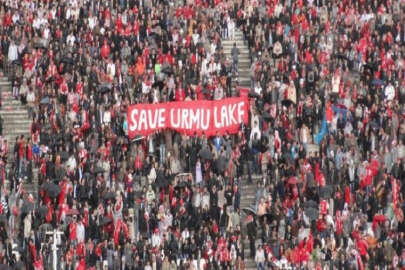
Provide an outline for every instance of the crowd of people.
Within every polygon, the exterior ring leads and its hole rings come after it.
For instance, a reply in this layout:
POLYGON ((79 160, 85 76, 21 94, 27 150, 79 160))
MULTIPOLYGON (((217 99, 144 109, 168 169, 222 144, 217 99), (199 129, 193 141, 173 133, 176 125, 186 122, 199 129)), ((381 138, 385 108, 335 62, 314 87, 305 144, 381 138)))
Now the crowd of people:
POLYGON ((260 269, 405 269, 404 179, 405 137, 405 2, 397 0, 370 1, 366 0, 239 0, 235 1, 125 0, 43 0, 5 0, 0 3, 1 62, 12 83, 12 95, 25 105, 32 120, 30 136, 17 136, 14 147, 0 154, 6 163, 11 154, 13 162, 1 189, 0 225, 0 262, 16 269, 127 269, 244 269, 250 257, 260 269), (166 129, 150 136, 129 138, 126 111, 130 104, 196 100, 220 100, 234 94, 232 82, 238 74, 238 51, 229 55, 224 54, 222 40, 235 38, 236 28, 241 29, 250 51, 250 121, 236 134, 218 134, 212 138, 182 135, 166 129), (257 195, 251 207, 241 208, 244 186, 257 185, 257 195), (38 193, 24 191, 24 184, 35 180, 38 184, 38 193))

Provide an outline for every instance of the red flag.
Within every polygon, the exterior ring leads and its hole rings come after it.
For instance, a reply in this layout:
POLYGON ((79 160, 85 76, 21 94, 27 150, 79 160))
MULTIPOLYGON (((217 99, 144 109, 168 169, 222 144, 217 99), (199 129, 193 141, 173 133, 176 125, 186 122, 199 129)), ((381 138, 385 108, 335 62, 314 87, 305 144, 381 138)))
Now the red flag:
POLYGON ((117 223, 115 227, 114 234, 114 241, 117 246, 119 245, 119 234, 121 230, 122 223, 121 219, 118 219, 117 223))
POLYGON ((351 203, 351 194, 350 187, 348 186, 346 186, 345 191, 345 201, 349 206, 351 203))
POLYGON ((312 233, 310 232, 308 236, 308 238, 306 242, 306 251, 310 254, 312 253, 313 249, 314 241, 312 233))
POLYGON ((358 239, 357 242, 357 247, 360 254, 360 255, 365 256, 367 254, 368 244, 366 241, 367 240, 362 239, 358 239))
POLYGON ((315 166, 315 179, 319 185, 321 187, 325 186, 326 182, 325 184, 325 178, 323 174, 319 169, 319 164, 318 162, 315 166))
POLYGON ((64 180, 61 185, 61 191, 59 195, 59 204, 63 204, 64 202, 65 197, 67 188, 67 184, 64 180))
POLYGON ((332 121, 333 117, 333 113, 330 102, 328 102, 326 106, 326 120, 329 124, 332 121))
POLYGON ((376 226, 380 224, 385 222, 387 220, 385 216, 381 214, 376 214, 373 218, 372 229, 375 230, 376 226))

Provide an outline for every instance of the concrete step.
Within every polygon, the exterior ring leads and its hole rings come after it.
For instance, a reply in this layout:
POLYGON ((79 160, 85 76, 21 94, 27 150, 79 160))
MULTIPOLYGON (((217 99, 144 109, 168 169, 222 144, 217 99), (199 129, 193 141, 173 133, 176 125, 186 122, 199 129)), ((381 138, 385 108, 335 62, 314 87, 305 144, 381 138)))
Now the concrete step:
POLYGON ((27 112, 23 113, 14 113, 14 115, 11 111, 11 113, 3 112, 5 111, 0 111, 0 114, 6 123, 6 121, 22 120, 27 120, 29 119, 27 114, 28 114, 27 112), (7 120, 6 119, 7 117, 7 120))
POLYGON ((250 75, 250 71, 238 70, 238 76, 234 78, 236 79, 247 78, 245 79, 249 78, 249 80, 251 76, 250 75))
POLYGON ((238 72, 238 77, 235 78, 235 80, 242 81, 242 80, 246 80, 250 81, 250 73, 242 72, 238 72))
POLYGON ((31 119, 27 118, 28 119, 14 119, 16 120, 5 119, 3 123, 3 130, 6 127, 11 127, 15 126, 28 125, 30 126, 32 122, 31 119))
MULTIPOLYGON (((249 49, 247 47, 241 46, 237 46, 239 50, 240 55, 245 54, 249 55, 249 49)), ((224 53, 228 53, 230 54, 232 50, 233 46, 231 47, 225 46, 227 47, 223 47, 223 49, 224 53)))
POLYGON ((7 104, 3 104, 1 108, 1 110, 6 111, 25 111, 23 110, 27 111, 27 106, 20 103, 18 104, 12 103, 8 105, 7 104))
MULTIPOLYGON (((238 92, 236 88, 238 86, 250 87, 250 68, 251 64, 250 59, 250 52, 248 47, 245 43, 243 37, 243 33, 239 29, 235 31, 235 36, 234 40, 222 40, 221 42, 222 48, 224 53, 228 59, 232 59, 231 51, 235 43, 239 50, 238 76, 235 76, 232 80, 232 95, 236 96, 238 92)), ((245 180, 242 182, 241 191, 241 201, 240 206, 241 208, 250 207, 255 203, 257 188, 256 182, 257 180, 255 176, 252 184, 248 184, 245 180)), ((249 243, 245 242, 245 260, 244 258, 245 265, 245 269, 256 269, 255 261, 248 257, 250 256, 249 243)), ((245 223, 242 227, 242 231, 246 231, 246 226, 245 223)))
POLYGON ((250 68, 250 58, 246 56, 242 55, 240 55, 238 59, 238 67, 246 63, 247 63, 250 68))
POLYGON ((27 110, 25 109, 13 109, 13 107, 1 107, 3 108, 0 110, 0 114, 5 115, 11 115, 20 114, 22 115, 27 113, 27 110), (9 108, 12 110, 8 110, 8 108, 9 108))
POLYGON ((7 80, 8 81, 4 80, 0 80, 0 87, 5 86, 10 86, 13 84, 11 82, 7 80))
MULTIPOLYGON (((6 135, 3 131, 3 136, 9 143, 10 141, 10 147, 12 143, 13 146, 15 142, 15 138, 18 136, 23 135, 27 138, 27 137, 31 137, 30 132, 28 131, 23 133, 17 134, 7 133, 6 135)), ((12 149, 11 146, 10 149, 12 149)))
POLYGON ((30 132, 30 129, 29 128, 21 127, 20 128, 11 130, 12 129, 4 129, 3 132, 4 133, 8 135, 18 135, 28 133, 30 132))
POLYGON ((222 41, 221 43, 221 47, 224 48, 232 48, 235 43, 237 47, 241 49, 248 50, 249 50, 249 48, 246 43, 242 40, 232 40, 234 41, 229 40, 227 41, 222 41))
POLYGON ((2 98, 2 104, 4 105, 8 104, 6 105, 17 105, 15 106, 21 105, 21 101, 20 100, 15 98, 10 94, 11 95, 3 95, 2 98))

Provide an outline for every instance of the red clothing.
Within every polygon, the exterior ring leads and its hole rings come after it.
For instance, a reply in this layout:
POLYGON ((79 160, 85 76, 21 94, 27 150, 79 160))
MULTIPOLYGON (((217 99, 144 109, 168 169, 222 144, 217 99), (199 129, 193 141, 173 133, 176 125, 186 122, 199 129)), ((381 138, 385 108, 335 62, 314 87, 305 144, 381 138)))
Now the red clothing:
POLYGON ((34 269, 37 270, 42 270, 44 269, 43 265, 43 261, 42 254, 39 259, 34 261, 34 269))
POLYGON ((69 239, 72 240, 76 240, 77 238, 76 230, 77 224, 74 222, 72 222, 69 226, 69 239))
POLYGON ((29 249, 31 257, 33 261, 36 261, 37 256, 37 252, 35 246, 35 245, 30 243, 29 245, 29 249))
POLYGON ((7 12, 4 17, 3 24, 5 27, 10 26, 11 26, 12 22, 12 17, 10 12, 7 12))
POLYGON ((27 151, 26 155, 27 154, 26 156, 28 161, 31 161, 33 156, 32 149, 32 148, 31 144, 28 144, 27 147, 27 151))
POLYGON ((317 224, 317 230, 320 232, 324 232, 322 231, 326 230, 326 224, 324 220, 320 219, 318 219, 317 224))
POLYGON ((184 101, 185 99, 185 92, 183 88, 178 88, 176 91, 175 96, 175 100, 178 101, 184 101))
POLYGON ((142 160, 140 155, 138 155, 135 160, 135 169, 137 170, 141 170, 142 168, 142 160))
POLYGON ((105 42, 103 46, 101 47, 100 52, 102 58, 105 59, 108 57, 110 53, 110 49, 109 45, 105 42))
POLYGON ((86 270, 86 263, 84 258, 82 258, 79 263, 77 267, 76 266, 76 270, 86 270))
POLYGON ((53 214, 53 208, 51 204, 49 202, 48 207, 48 211, 46 217, 46 219, 47 223, 51 223, 53 214))

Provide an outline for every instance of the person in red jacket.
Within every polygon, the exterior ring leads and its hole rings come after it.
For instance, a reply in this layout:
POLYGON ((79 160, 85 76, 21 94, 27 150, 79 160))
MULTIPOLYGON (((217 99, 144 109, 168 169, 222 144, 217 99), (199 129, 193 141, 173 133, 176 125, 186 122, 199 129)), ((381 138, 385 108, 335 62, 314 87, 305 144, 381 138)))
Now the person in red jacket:
POLYGON ((110 53, 110 47, 107 41, 107 39, 104 39, 104 42, 101 48, 100 47, 100 52, 101 56, 103 59, 107 59, 110 53))
POLYGON ((77 238, 77 233, 76 231, 77 225, 76 221, 77 217, 75 216, 73 216, 73 219, 69 226, 69 240, 73 242, 76 242, 77 238))

